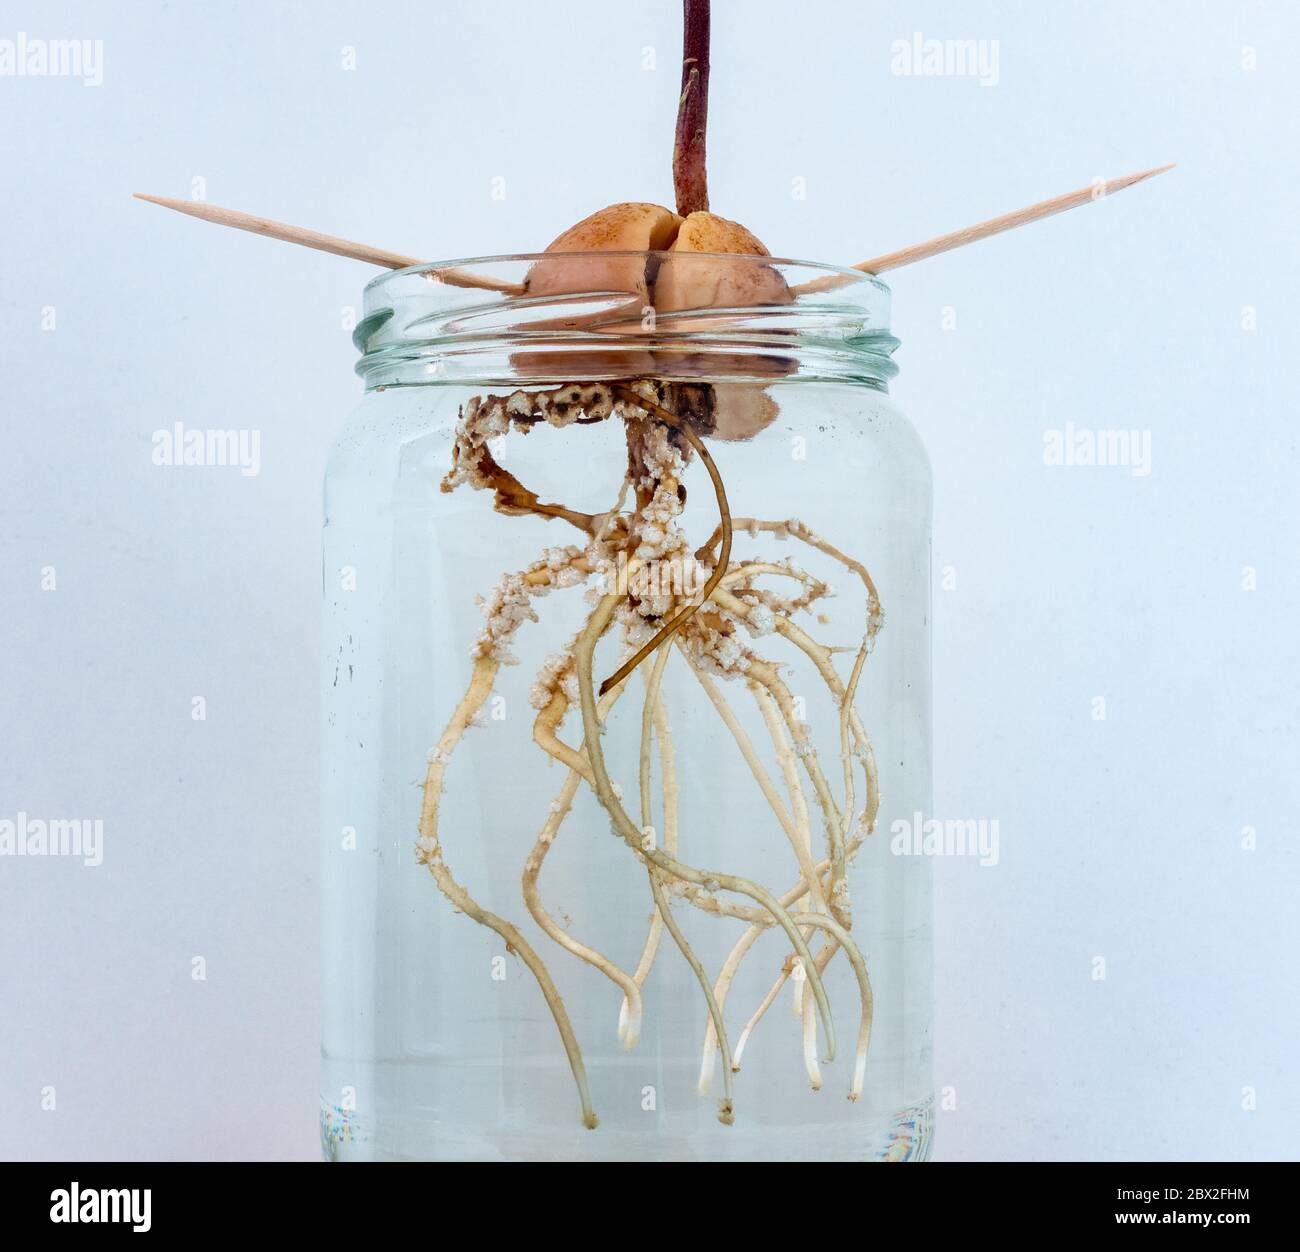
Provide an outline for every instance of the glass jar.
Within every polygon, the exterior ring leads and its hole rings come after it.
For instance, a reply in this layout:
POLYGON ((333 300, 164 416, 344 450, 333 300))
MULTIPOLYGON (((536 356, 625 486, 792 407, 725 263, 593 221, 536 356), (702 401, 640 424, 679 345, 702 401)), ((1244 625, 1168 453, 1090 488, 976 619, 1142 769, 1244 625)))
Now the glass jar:
POLYGON ((329 1159, 720 1160, 924 1159, 931 1141, 931 909, 928 861, 891 851, 890 827, 930 811, 929 467, 917 434, 886 394, 893 365, 886 285, 861 273, 768 258, 587 253, 493 258, 400 270, 370 282, 356 336, 367 393, 333 449, 325 484, 323 676, 323 1147, 329 1159))

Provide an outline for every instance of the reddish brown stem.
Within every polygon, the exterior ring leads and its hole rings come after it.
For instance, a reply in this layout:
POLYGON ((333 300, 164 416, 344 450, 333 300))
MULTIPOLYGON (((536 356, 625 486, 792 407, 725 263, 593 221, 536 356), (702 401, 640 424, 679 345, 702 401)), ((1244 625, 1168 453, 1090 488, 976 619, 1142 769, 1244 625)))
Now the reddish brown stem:
POLYGON ((683 0, 683 52, 682 81, 673 157, 673 171, 677 212, 682 216, 709 209, 706 167, 706 139, 710 61, 710 0, 683 0))

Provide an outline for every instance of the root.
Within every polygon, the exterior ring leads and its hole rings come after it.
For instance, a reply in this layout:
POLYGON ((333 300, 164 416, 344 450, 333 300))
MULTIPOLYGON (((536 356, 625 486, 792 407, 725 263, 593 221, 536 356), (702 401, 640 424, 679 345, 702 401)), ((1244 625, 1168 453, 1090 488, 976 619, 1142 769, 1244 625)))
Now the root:
MULTIPOLYGON (((724 1005, 736 972, 743 958, 772 923, 769 917, 765 924, 752 924, 737 942, 728 956, 714 985, 714 993, 720 1006, 724 1005)), ((717 1054, 716 1036, 711 1021, 706 1031, 698 1089, 701 1094, 707 1094, 712 1082, 714 1058, 717 1054)), ((803 879, 780 898, 781 905, 787 909, 803 900, 808 893, 807 883, 803 879)), ((732 1071, 738 1073, 745 1037, 742 1033, 732 1057, 732 1071)), ((824 872, 826 864, 816 867, 817 873, 824 872)))
MULTIPOLYGON (((547 935, 563 948, 600 972, 617 985, 624 992, 623 1015, 620 1021, 619 1037, 628 1051, 634 1048, 639 1038, 642 1016, 642 1004, 639 984, 613 961, 573 937, 555 922, 541 903, 538 881, 545 858, 571 808, 572 802, 582 778, 581 771, 572 768, 560 792, 552 803, 547 820, 525 864, 522 882, 524 899, 530 914, 547 935)), ((601 703, 602 714, 607 711, 622 692, 621 686, 601 703)))
MULTIPOLYGON (((878 779, 871 743, 852 705, 858 681, 881 619, 877 594, 865 567, 840 552, 798 522, 758 523, 746 518, 745 525, 797 535, 820 550, 829 552, 859 574, 868 589, 868 624, 857 653, 847 688, 841 683, 830 659, 836 650, 817 643, 798 628, 784 612, 771 615, 771 627, 792 641, 812 659, 839 709, 841 752, 844 775, 844 806, 836 817, 827 805, 830 793, 820 786, 816 788, 827 822, 828 835, 835 864, 830 891, 836 918, 846 927, 851 926, 844 875, 845 859, 835 848, 842 848, 851 828, 855 801, 849 739, 852 728, 857 754, 861 761, 868 795, 867 806, 860 818, 868 830, 873 828, 879 805, 878 779), (834 821, 837 831, 831 831, 830 822, 834 821)), ((791 567, 749 562, 725 577, 714 599, 734 613, 738 605, 745 605, 740 615, 747 621, 753 618, 753 608, 726 590, 732 584, 760 573, 778 574, 807 580, 808 576, 791 567)), ((801 738, 797 723, 791 721, 792 733, 801 738)), ((739 594, 753 596, 754 588, 747 588, 739 594)), ((713 538, 700 551, 712 550, 713 538)), ((800 753, 811 752, 811 745, 800 753)))
MULTIPOLYGON (((835 915, 836 931, 846 934, 850 920, 836 890, 837 871, 841 881, 846 861, 844 837, 848 823, 844 822, 820 767, 806 727, 797 718, 789 691, 772 665, 750 655, 746 660, 745 672, 758 684, 766 688, 771 700, 775 702, 798 748, 798 752, 812 783, 826 822, 829 858, 831 862, 831 912, 835 915)), ((811 1085, 816 1092, 822 1082, 816 1057, 815 1021, 806 1010, 803 1016, 803 1052, 811 1085)), ((745 1041, 788 977, 790 966, 788 962, 783 975, 772 992, 737 1043, 737 1054, 743 1053, 745 1041)), ((751 609, 720 587, 713 598, 733 613, 740 607, 748 617, 751 609)), ((774 734, 774 744, 780 759, 789 759, 783 731, 774 734)), ((813 971, 807 961, 800 961, 800 968, 817 980, 824 967, 819 966, 813 971)), ((851 939, 846 945, 854 962, 862 963, 862 955, 851 939)), ((806 861, 800 861, 806 881, 820 883, 809 871, 806 861)), ((802 981, 796 984, 796 1012, 801 1011, 802 981)), ((742 568, 723 582, 735 581, 749 572, 742 568)), ((778 630, 785 619, 778 615, 773 620, 778 630)), ((768 728, 774 732, 774 721, 768 714, 768 728)), ((761 787, 763 789, 771 803, 771 789, 761 787)), ((800 792, 792 791, 792 806, 800 792)), ((700 1076, 706 1079, 707 1061, 700 1076)), ((787 784, 792 778, 792 771, 787 771, 787 784)), ((780 806, 774 806, 777 816, 781 813, 780 806)), ((862 1011, 868 1011, 865 1000, 862 1011)))
POLYGON ((796 755, 802 762, 822 811, 827 834, 828 853, 832 865, 830 907, 832 912, 836 911, 835 887, 838 873, 842 878, 845 862, 841 832, 841 816, 819 763, 807 726, 799 720, 795 712, 793 698, 787 686, 780 678, 774 666, 753 657, 746 672, 765 688, 774 699, 794 741, 796 755))
POLYGON ((660 879, 660 871, 655 865, 647 865, 647 871, 657 911, 682 954, 696 976, 706 1001, 710 1020, 713 1026, 724 1065, 724 1094, 719 1106, 718 1120, 728 1126, 734 1122, 734 1104, 731 1054, 722 1013, 705 970, 674 919, 660 879))
MULTIPOLYGON (((647 864, 647 871, 656 908, 655 916, 666 927, 696 977, 706 1001, 711 1026, 723 1059, 726 1076, 718 1117, 723 1124, 730 1125, 734 1123, 734 1096, 730 1047, 723 1016, 706 972, 671 913, 670 904, 665 895, 659 870, 652 864, 647 864)), ((671 766, 672 752, 661 696, 662 674, 670 653, 667 648, 656 656, 654 668, 647 678, 647 691, 642 720, 642 746, 640 767, 643 829, 650 829, 651 816, 647 735, 652 721, 656 722, 662 752, 666 749, 666 763, 671 766)), ((675 792, 675 771, 665 770, 665 786, 670 779, 675 792)), ((673 846, 668 848, 670 855, 677 849, 673 846)))
MULTIPOLYGON (((844 566, 857 576, 866 589, 868 598, 868 617, 867 638, 870 645, 883 624, 883 615, 877 590, 865 565, 844 553, 795 518, 782 521, 768 521, 751 518, 737 518, 732 521, 733 532, 742 531, 752 536, 761 533, 770 533, 782 537, 793 537, 816 549, 844 566)), ((706 561, 724 535, 720 526, 696 553, 699 560, 706 561)))
MULTIPOLYGON (((752 898, 781 926, 799 956, 811 967, 811 956, 802 936, 774 895, 764 887, 740 876, 698 870, 657 849, 642 849, 640 832, 625 811, 606 772, 592 670, 594 648, 620 598, 616 593, 602 598, 579 637, 574 650, 580 692, 585 744, 598 799, 611 817, 614 831, 633 849, 667 874, 712 891, 726 890, 752 898)), ((834 1030, 828 999, 820 978, 810 972, 810 981, 826 1036, 827 1059, 833 1059, 835 1049, 834 1030)))
POLYGON ((801 867, 807 875, 810 871, 811 862, 801 836, 746 733, 717 686, 688 656, 687 660, 692 672, 719 714, 724 724, 734 739, 759 788, 793 847, 801 867))
MULTIPOLYGON (((817 1092, 821 1090, 822 1078, 816 1052, 816 1022, 808 996, 802 996, 799 1010, 802 1020, 802 1039, 804 1063, 812 1091, 817 1092)), ((796 980, 796 990, 801 989, 806 978, 806 970, 804 976, 796 980)), ((817 967, 819 973, 824 973, 825 965, 820 963, 817 967)))
MULTIPOLYGON (((796 624, 781 616, 775 616, 774 623, 776 631, 795 645, 811 659, 841 709, 846 709, 847 722, 859 749, 867 782, 869 823, 874 823, 879 804, 878 785, 874 760, 866 732, 856 711, 845 704, 847 693, 831 661, 831 650, 812 639, 796 624)), ((842 914, 841 925, 847 920, 847 912, 839 904, 843 891, 845 863, 842 834, 844 822, 827 788, 809 741, 806 752, 801 745, 800 751, 826 815, 828 834, 833 850, 831 894, 832 910, 842 914)), ((744 619, 749 619, 752 607, 723 588, 718 588, 713 595, 720 607, 744 619)), ((778 704, 782 704, 780 691, 770 680, 781 681, 769 665, 761 673, 755 668, 753 672, 777 696, 778 704)), ((792 729, 797 741, 807 740, 806 730, 793 718, 792 729)), ((781 707, 789 722, 793 717, 793 710, 781 707)))
MULTIPOLYGON (((562 720, 569 706, 564 693, 558 692, 551 697, 551 702, 534 724, 534 739, 543 750, 569 768, 577 771, 595 792, 597 784, 586 753, 577 751, 560 739, 555 729, 562 720)), ((764 928, 775 924, 775 919, 763 909, 738 905, 720 899, 703 887, 692 882, 674 878, 664 884, 671 894, 680 895, 702 911, 717 916, 730 917, 764 928)))
POLYGON ((536 515, 548 520, 559 517, 585 533, 592 533, 598 520, 597 516, 576 511, 559 504, 542 502, 536 494, 527 488, 512 474, 496 462, 486 445, 479 452, 478 468, 494 491, 494 505, 497 511, 509 516, 536 515))
POLYGON ((699 431, 707 428, 708 388, 643 380, 632 383, 574 384, 471 401, 462 418, 444 491, 465 484, 491 493, 497 513, 565 521, 584 534, 582 548, 551 549, 523 573, 504 576, 485 606, 489 623, 476 646, 473 680, 428 761, 417 853, 453 906, 501 936, 531 970, 556 1021, 578 1088, 585 1126, 595 1125, 582 1056, 561 998, 542 960, 513 925, 478 905, 448 871, 438 839, 438 812, 448 759, 493 688, 498 666, 513 660, 508 647, 521 621, 538 620, 531 599, 557 587, 581 584, 616 560, 627 577, 644 562, 691 557, 677 520, 686 504, 682 473, 694 451, 711 479, 719 524, 694 557, 711 568, 701 594, 641 588, 601 595, 569 650, 548 660, 533 690, 535 742, 569 771, 523 868, 523 895, 531 915, 547 936, 621 988, 618 1037, 632 1048, 642 1027, 642 990, 668 930, 699 983, 709 1011, 698 1087, 707 1093, 719 1054, 725 1070, 719 1120, 733 1121, 732 1077, 753 1031, 794 971, 804 1059, 813 1090, 821 1088, 817 1024, 826 1032, 826 1060, 835 1056, 834 1027, 822 975, 842 948, 857 977, 861 1011, 850 1100, 861 1094, 874 1008, 866 961, 853 938, 845 870, 879 816, 880 795, 873 749, 853 700, 883 617, 868 569, 795 520, 732 519, 723 479, 699 431), (752 879, 698 869, 678 859, 678 800, 674 751, 660 687, 674 640, 734 742, 793 851, 800 877, 781 899, 752 879), (644 863, 655 908, 635 972, 631 974, 560 927, 542 905, 539 881, 545 858, 569 815, 581 781, 591 786, 615 833, 644 863), (488 443, 508 431, 604 421, 617 415, 626 426, 629 465, 617 505, 608 513, 588 514, 541 500, 495 459, 488 443), (787 561, 750 560, 730 565, 734 530, 796 539, 851 571, 867 591, 866 623, 860 644, 850 649, 820 643, 793 620, 832 592, 829 585, 787 561), (810 661, 835 704, 843 774, 842 804, 822 771, 810 732, 776 663, 743 646, 741 626, 756 637, 775 631, 810 661), (650 656, 640 730, 640 827, 634 824, 606 767, 601 736, 605 719, 632 673, 650 656), (777 981, 730 1050, 722 1010, 739 968, 763 932, 778 925, 791 947, 777 981), (680 897, 707 913, 748 923, 712 983, 672 913, 671 897, 680 897), (783 797, 717 679, 741 677, 761 713, 784 785, 783 797), (595 692, 594 653, 617 613, 629 656, 595 692), (651 738, 658 742, 664 847, 655 837, 651 738), (584 739, 576 750, 560 739, 559 728, 573 702, 579 705, 584 739), (826 835, 826 857, 815 864, 807 787, 813 792, 826 835), (794 579, 798 589, 789 595, 753 583, 765 576, 794 579), (854 757, 864 771, 865 807, 856 815, 854 757), (835 656, 855 653, 847 683, 836 670, 835 656), (808 944, 818 930, 828 938, 813 956, 808 944), (753 905, 721 898, 721 892, 747 898, 753 905), (635 488, 633 508, 624 514, 627 492, 635 488))
MULTIPOLYGON (((865 959, 850 939, 848 933, 834 921, 823 916, 804 913, 792 914, 792 919, 800 924, 817 925, 831 932, 837 944, 846 952, 858 981, 861 1005, 860 1027, 855 1054, 855 1065, 848 1098, 853 1102, 858 1099, 862 1091, 874 1012, 874 1000, 865 959)), ((824 951, 826 965, 833 956, 836 948, 829 944, 824 951)))
MULTIPOLYGON (((806 819, 802 828, 795 825, 759 759, 746 733, 720 691, 708 676, 692 663, 692 670, 735 740, 761 791, 788 837, 805 880, 809 883, 819 912, 825 910, 820 880, 814 870, 806 819)), ((816 1055, 816 1021, 810 1010, 805 1023, 805 1057, 809 1075, 815 1090, 820 1086, 816 1055)))
POLYGON ((772 695, 761 683, 751 681, 748 685, 769 733, 791 802, 799 839, 804 851, 800 866, 813 898, 815 911, 826 912, 826 902, 820 878, 811 863, 811 834, 807 806, 795 761, 784 726, 772 695))
POLYGON ((719 531, 721 542, 721 550, 714 569, 706 582, 699 599, 680 611, 612 675, 600 685, 601 695, 635 670, 643 660, 679 631, 711 596, 726 571, 732 544, 730 512, 724 485, 716 465, 706 446, 689 424, 668 410, 630 389, 616 385, 614 390, 625 399, 660 418, 665 424, 681 433, 700 457, 710 477, 717 499, 720 515, 719 531))
POLYGON ((441 891, 456 909, 498 934, 529 968, 540 988, 559 1031, 579 1094, 583 1125, 592 1130, 599 1124, 591 1102, 588 1082, 580 1047, 559 993, 543 961, 514 925, 480 906, 454 878, 444 860, 438 831, 439 811, 447 763, 465 731, 490 694, 500 664, 494 659, 482 656, 476 660, 470 684, 430 757, 424 785, 420 822, 419 858, 429 869, 441 891))
MULTIPOLYGON (((744 531, 750 534, 769 533, 782 537, 792 537, 830 557, 854 574, 864 586, 867 597, 866 627, 847 689, 843 689, 832 667, 829 671, 832 681, 828 680, 839 701, 842 717, 842 750, 847 753, 848 747, 843 728, 845 719, 850 723, 867 782, 868 802, 861 819, 868 829, 873 828, 879 805, 878 779, 870 741, 851 705, 861 670, 883 624, 883 612, 875 584, 864 564, 846 554, 796 519, 769 521, 752 518, 741 518, 733 520, 733 531, 744 531)), ((778 617, 776 629, 795 641, 814 661, 823 677, 827 677, 830 650, 814 644, 787 619, 784 629, 778 617), (803 639, 796 638, 789 630, 791 626, 803 639)), ((696 558, 706 562, 722 538, 720 526, 696 553, 696 558)), ((851 791, 846 791, 844 822, 847 832, 853 804, 851 791)))
MULTIPOLYGON (((777 710, 771 693, 757 683, 750 683, 782 766, 796 813, 802 812, 802 824, 807 827, 807 809, 801 803, 802 789, 792 760, 785 725, 777 710)), ((738 1038, 734 1054, 734 1066, 738 1070, 749 1038, 793 972, 793 961, 787 960, 780 974, 738 1038)), ((766 928, 752 925, 737 943, 724 964, 715 992, 724 1000, 741 962, 766 928)), ((821 893, 821 876, 830 865, 829 860, 818 863, 810 879, 806 870, 799 884, 781 899, 788 908, 807 896, 809 882, 816 884, 816 899, 821 893)), ((815 1089, 819 1081, 814 1076, 815 1050, 810 1057, 807 1045, 807 1028, 810 1017, 810 1006, 805 1000, 802 1008, 805 1030, 805 1062, 815 1089)), ((706 1037, 701 1076, 702 1089, 706 1090, 712 1071, 712 1040, 706 1037)), ((839 947, 838 942, 823 947, 815 957, 818 971, 823 973, 839 947)), ((865 827, 847 841, 845 858, 850 860, 865 838, 865 827)))
POLYGON ((774 1002, 793 971, 793 960, 787 959, 779 976, 742 1031, 737 1043, 734 1064, 739 1067, 746 1045, 754 1030, 774 1002))
MULTIPOLYGON (((758 707, 782 768, 788 792, 800 823, 800 832, 805 850, 805 859, 801 864, 804 880, 810 884, 814 912, 826 913, 828 909, 820 874, 811 863, 811 833, 806 802, 783 719, 771 694, 760 682, 750 682, 749 686, 758 707)), ((810 1000, 803 993, 806 979, 796 981, 795 1008, 802 1014, 804 1063, 812 1089, 816 1092, 822 1086, 816 1051, 815 1021, 810 1000)), ((817 958, 817 971, 824 975, 826 965, 817 958)))
MULTIPOLYGON (((652 724, 659 751, 663 804, 664 848, 672 856, 678 849, 678 786, 676 778, 675 757, 665 709, 659 695, 663 669, 670 653, 663 649, 656 657, 652 672, 647 677, 647 688, 642 717, 642 739, 640 780, 642 831, 653 826, 653 813, 650 801, 650 757, 648 747, 652 724)), ((663 918, 657 908, 652 913, 648 934, 633 977, 638 987, 643 988, 652 968, 660 946, 663 929, 663 918)), ((626 999, 620 1015, 620 1035, 623 1029, 628 1006, 626 999)))

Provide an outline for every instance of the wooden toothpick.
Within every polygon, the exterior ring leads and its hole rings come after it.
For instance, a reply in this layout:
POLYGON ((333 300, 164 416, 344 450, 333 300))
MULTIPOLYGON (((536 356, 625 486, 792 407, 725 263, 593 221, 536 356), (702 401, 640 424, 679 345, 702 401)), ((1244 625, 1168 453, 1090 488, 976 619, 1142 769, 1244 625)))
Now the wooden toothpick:
MULTIPOLYGON (((858 264, 852 268, 876 276, 1100 199, 1174 168, 1171 164, 1097 183, 858 264)), ((424 264, 419 259, 207 203, 137 193, 135 197, 200 219, 392 269, 424 264)), ((430 276, 451 285, 520 295, 525 289, 524 284, 507 282, 459 270, 440 269, 430 276)), ((844 275, 829 275, 790 288, 795 295, 811 294, 834 289, 853 280, 844 275)))
MULTIPOLYGON (((203 220, 387 268, 396 269, 425 264, 419 259, 246 213, 197 201, 168 198, 135 192, 135 197, 203 220)), ((452 285, 518 294, 523 290, 522 285, 489 278, 460 270, 438 270, 436 279, 452 285)))
MULTIPOLYGON (((1100 199, 1174 168, 1173 163, 1094 184, 929 240, 859 263, 851 268, 870 274, 876 275, 908 265, 1100 199)), ((808 294, 835 288, 853 280, 841 276, 828 276, 791 288, 795 295, 808 294)))

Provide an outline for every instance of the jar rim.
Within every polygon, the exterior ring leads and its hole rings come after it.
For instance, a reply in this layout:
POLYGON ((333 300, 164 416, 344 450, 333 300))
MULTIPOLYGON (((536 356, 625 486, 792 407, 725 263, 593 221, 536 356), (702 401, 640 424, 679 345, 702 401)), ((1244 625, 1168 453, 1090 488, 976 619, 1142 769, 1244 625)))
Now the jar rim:
POLYGON ((671 258, 675 263, 702 261, 744 262, 771 267, 780 267, 782 271, 804 271, 824 277, 837 279, 836 288, 858 286, 877 290, 888 295, 891 289, 880 277, 867 271, 822 262, 760 254, 657 251, 653 250, 623 250, 595 251, 576 251, 491 254, 424 262, 379 273, 366 284, 364 291, 379 290, 396 279, 421 273, 435 280, 442 280, 442 275, 467 271, 491 279, 491 274, 482 275, 482 271, 505 266, 533 265, 545 261, 591 261, 592 257, 613 260, 641 257, 662 261, 671 258))

